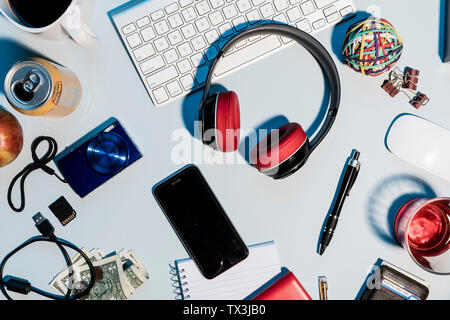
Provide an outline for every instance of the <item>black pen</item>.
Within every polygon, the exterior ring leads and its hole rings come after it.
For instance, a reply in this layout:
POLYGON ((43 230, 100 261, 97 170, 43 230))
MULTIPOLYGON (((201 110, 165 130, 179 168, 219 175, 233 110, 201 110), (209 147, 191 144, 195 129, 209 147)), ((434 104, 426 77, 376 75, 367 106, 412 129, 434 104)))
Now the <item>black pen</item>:
POLYGON ((360 166, 359 158, 360 152, 355 149, 353 154, 348 161, 344 174, 342 182, 339 187, 337 197, 334 203, 329 216, 324 227, 320 244, 319 254, 322 255, 329 244, 333 236, 335 229, 337 225, 339 216, 345 200, 355 182, 359 172, 360 166))

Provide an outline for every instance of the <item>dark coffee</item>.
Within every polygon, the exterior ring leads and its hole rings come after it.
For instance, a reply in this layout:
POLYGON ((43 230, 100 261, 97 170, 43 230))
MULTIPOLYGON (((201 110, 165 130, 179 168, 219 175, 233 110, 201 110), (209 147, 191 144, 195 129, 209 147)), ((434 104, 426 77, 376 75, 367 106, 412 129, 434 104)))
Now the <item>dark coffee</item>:
POLYGON ((37 28, 48 26, 57 20, 67 9, 73 0, 9 0, 10 6, 12 10, 19 20, 28 27, 37 28))

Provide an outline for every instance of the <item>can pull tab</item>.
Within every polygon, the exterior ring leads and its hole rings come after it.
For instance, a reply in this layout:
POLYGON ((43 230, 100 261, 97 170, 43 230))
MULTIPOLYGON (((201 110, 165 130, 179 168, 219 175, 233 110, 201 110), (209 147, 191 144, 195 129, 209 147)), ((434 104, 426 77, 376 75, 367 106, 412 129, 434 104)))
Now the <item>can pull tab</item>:
POLYGON ((31 72, 31 74, 30 72, 25 80, 24 79, 23 86, 24 90, 28 93, 31 93, 35 91, 39 84, 41 80, 38 74, 31 72))

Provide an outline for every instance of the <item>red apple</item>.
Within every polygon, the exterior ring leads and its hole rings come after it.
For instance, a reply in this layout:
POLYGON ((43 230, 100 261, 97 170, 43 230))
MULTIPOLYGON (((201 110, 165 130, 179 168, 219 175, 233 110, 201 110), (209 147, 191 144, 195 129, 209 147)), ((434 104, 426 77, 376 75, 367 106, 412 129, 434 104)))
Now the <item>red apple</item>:
POLYGON ((0 167, 3 167, 12 162, 19 154, 22 148, 23 144, 23 133, 22 128, 15 116, 0 107, 0 167))

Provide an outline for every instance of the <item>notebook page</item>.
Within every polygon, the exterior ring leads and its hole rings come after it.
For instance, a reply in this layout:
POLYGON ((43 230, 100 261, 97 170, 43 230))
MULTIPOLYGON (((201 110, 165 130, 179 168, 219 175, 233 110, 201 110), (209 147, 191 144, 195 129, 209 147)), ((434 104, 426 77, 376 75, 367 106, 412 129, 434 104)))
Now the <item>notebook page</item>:
POLYGON ((259 245, 249 246, 249 256, 244 260, 225 272, 213 279, 209 280, 203 277, 194 262, 190 259, 180 260, 176 261, 177 266, 180 273, 180 278, 183 285, 184 295, 185 299, 200 300, 241 300, 245 298, 281 272, 281 268, 275 242, 268 242, 259 245))

